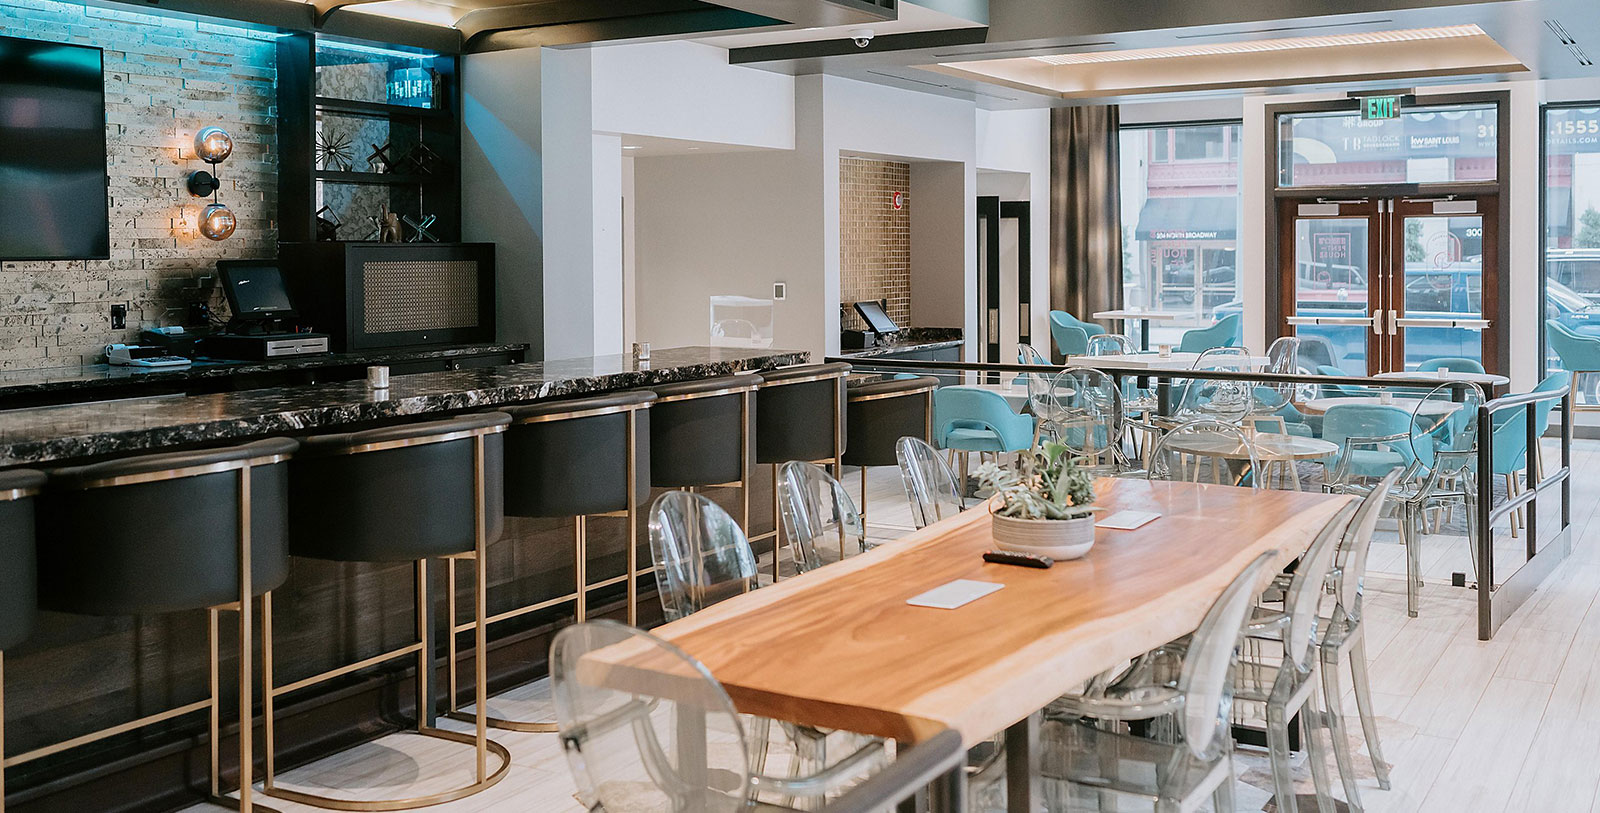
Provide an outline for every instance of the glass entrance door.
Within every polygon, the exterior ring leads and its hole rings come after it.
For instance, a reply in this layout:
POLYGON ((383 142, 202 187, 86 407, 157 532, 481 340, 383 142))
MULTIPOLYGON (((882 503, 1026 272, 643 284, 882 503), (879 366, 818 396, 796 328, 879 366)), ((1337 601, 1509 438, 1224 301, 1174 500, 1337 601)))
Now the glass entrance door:
POLYGON ((1372 370, 1382 338, 1373 329, 1383 306, 1372 283, 1374 271, 1381 263, 1377 250, 1377 208, 1372 201, 1288 203, 1282 220, 1288 233, 1280 238, 1280 248, 1285 251, 1281 290, 1287 299, 1284 333, 1301 337, 1301 366, 1313 372, 1322 367, 1331 367, 1351 375, 1368 375, 1372 370))
POLYGON ((1403 271, 1403 279, 1396 278, 1394 305, 1386 318, 1386 331, 1392 335, 1390 369, 1415 370, 1422 361, 1443 357, 1468 359, 1493 368, 1493 344, 1485 341, 1491 324, 1485 315, 1494 311, 1485 305, 1485 291, 1492 297, 1497 288, 1485 281, 1495 280, 1494 252, 1484 250, 1493 244, 1493 199, 1451 199, 1395 201, 1393 218, 1397 226, 1390 266, 1403 271))
POLYGON ((1496 287, 1494 198, 1391 198, 1303 201, 1288 200, 1282 203, 1280 245, 1282 334, 1302 337, 1301 362, 1309 371, 1325 365, 1355 376, 1414 369, 1425 360, 1447 357, 1472 359, 1493 370, 1496 366, 1490 319, 1496 287))

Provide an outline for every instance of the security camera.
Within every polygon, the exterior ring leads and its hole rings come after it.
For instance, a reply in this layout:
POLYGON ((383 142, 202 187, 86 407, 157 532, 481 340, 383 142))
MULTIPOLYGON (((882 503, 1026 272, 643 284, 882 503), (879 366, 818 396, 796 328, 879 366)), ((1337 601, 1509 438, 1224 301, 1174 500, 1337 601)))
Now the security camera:
POLYGON ((875 32, 869 28, 864 28, 860 29, 854 29, 849 32, 849 36, 854 42, 858 48, 866 48, 875 36, 875 32))

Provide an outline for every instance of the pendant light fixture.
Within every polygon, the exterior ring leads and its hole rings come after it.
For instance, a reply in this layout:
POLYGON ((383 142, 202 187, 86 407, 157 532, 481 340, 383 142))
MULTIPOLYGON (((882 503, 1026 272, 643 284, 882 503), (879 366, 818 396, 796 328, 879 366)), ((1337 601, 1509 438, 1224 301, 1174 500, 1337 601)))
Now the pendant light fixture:
POLYGON ((212 166, 212 171, 198 170, 189 175, 186 184, 191 194, 196 197, 211 197, 212 201, 202 209, 199 224, 199 232, 212 241, 221 241, 232 235, 237 226, 237 219, 233 212, 216 198, 221 183, 216 174, 216 167, 231 155, 233 144, 231 137, 225 130, 216 126, 206 126, 195 134, 194 145, 196 156, 212 166))

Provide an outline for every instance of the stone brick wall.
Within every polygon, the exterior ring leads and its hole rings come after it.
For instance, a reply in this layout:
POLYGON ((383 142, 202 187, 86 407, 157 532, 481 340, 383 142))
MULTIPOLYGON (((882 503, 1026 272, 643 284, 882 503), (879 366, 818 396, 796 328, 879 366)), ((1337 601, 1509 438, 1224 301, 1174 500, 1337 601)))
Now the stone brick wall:
MULTIPOLYGON (((842 305, 868 300, 888 300, 887 314, 901 327, 910 327, 910 238, 909 163, 840 157, 840 295, 842 305), (901 208, 894 208, 894 192, 901 193, 901 208)), ((841 326, 845 329, 864 329, 863 321, 851 308, 841 316, 841 326)))
POLYGON ((217 259, 276 256, 275 44, 266 33, 53 0, 0 0, 0 35, 95 46, 104 49, 111 253, 110 260, 12 263, 0 264, 0 370, 63 366, 99 361, 105 343, 136 340, 140 327, 182 323, 187 303, 202 299, 222 311, 214 270, 217 259), (198 234, 197 217, 206 200, 191 197, 184 185, 189 171, 209 168, 193 156, 194 131, 214 123, 231 133, 236 148, 217 171, 222 183, 218 198, 238 216, 238 229, 229 239, 215 243, 198 234), (111 330, 108 309, 119 302, 129 305, 127 331, 111 330))

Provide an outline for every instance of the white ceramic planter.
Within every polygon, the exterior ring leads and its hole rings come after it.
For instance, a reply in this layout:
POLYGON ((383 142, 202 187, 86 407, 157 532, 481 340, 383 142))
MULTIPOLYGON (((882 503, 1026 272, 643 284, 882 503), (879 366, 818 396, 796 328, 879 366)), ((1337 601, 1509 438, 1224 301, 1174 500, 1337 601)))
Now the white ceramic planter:
POLYGON ((1043 520, 1014 518, 991 514, 993 535, 997 547, 1004 550, 1042 555, 1059 561, 1079 558, 1087 554, 1094 545, 1095 528, 1093 516, 1067 520, 1043 520))

